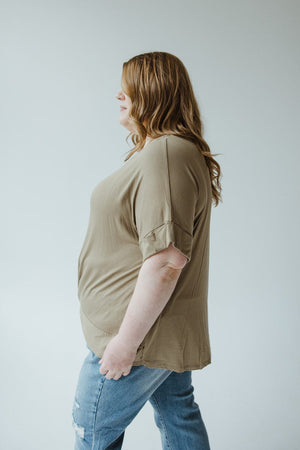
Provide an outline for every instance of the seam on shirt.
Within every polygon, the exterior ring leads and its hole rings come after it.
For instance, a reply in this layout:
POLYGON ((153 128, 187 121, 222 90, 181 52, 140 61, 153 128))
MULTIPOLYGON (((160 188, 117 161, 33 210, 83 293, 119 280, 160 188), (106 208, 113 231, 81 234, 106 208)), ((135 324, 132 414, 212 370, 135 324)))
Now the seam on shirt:
POLYGON ((149 235, 156 230, 164 225, 171 223, 175 224, 178 227, 185 233, 189 235, 191 237, 193 237, 193 235, 189 232, 184 229, 181 225, 177 223, 173 220, 169 220, 162 223, 145 234, 139 241, 140 242, 149 235))
MULTIPOLYGON (((198 147, 195 142, 185 137, 180 136, 171 134, 170 136, 175 136, 183 140, 188 142, 189 144, 193 144, 197 151, 201 156, 204 161, 206 166, 207 166, 206 161, 205 163, 205 158, 201 151, 198 147)), ((197 203, 200 196, 200 188, 198 179, 196 175, 191 171, 193 179, 196 185, 197 191, 197 203)), ((186 153, 188 153, 187 151, 186 153)), ((208 170, 208 167, 207 168, 208 170)))
POLYGON ((168 152, 167 137, 164 141, 165 145, 165 152, 167 169, 168 177, 169 196, 169 200, 171 215, 171 221, 173 221, 173 209, 171 193, 170 173, 169 165, 168 152))
POLYGON ((204 256, 206 252, 209 242, 209 236, 207 236, 203 249, 200 266, 199 265, 198 275, 199 276, 195 277, 195 281, 193 286, 191 295, 193 296, 194 295, 197 284, 198 278, 202 271, 203 262, 204 260, 204 256))
POLYGON ((82 306, 82 303, 81 305, 81 309, 84 315, 90 324, 98 330, 104 334, 108 336, 112 336, 116 335, 117 332, 107 331, 104 330, 95 325, 90 319, 87 315, 82 306))

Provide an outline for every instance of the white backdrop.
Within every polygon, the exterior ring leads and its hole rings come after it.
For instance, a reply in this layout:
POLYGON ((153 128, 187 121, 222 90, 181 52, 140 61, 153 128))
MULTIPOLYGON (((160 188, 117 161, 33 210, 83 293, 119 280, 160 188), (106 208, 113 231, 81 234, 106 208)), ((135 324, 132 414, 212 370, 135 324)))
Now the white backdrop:
MULTIPOLYGON (((299 417, 299 334, 299 122, 299 54, 299 1, 204 1, 110 1, 80 0, 40 1, 0 1, 1 89, 1 282, 1 374, 1 429, 0 448, 4 450, 68 450, 73 448, 74 433, 71 424, 71 408, 80 367, 87 352, 80 325, 77 292, 77 260, 88 224, 90 193, 100 180, 121 166, 130 146, 124 141, 129 132, 119 124, 119 101, 114 97, 120 88, 122 62, 139 53, 158 50, 171 52, 181 59, 189 71, 202 114, 206 139, 222 168, 223 203, 212 210, 210 260, 209 311, 212 364, 193 373, 195 396, 207 428, 212 450, 297 450, 300 438, 297 428, 299 417)), ((161 448, 159 432, 155 425, 151 405, 147 404, 126 430, 123 450, 151 450, 161 448)))

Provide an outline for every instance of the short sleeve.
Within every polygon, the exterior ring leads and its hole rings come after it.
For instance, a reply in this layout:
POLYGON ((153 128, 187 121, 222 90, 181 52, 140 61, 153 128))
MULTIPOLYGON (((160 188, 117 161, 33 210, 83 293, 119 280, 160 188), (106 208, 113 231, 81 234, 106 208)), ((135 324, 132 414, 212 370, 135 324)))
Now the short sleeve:
POLYGON ((192 253, 193 241, 193 229, 198 193, 198 185, 192 170, 193 162, 190 151, 185 151, 185 140, 179 140, 163 137, 149 143, 142 151, 140 162, 140 177, 136 192, 134 209, 135 223, 139 239, 139 245, 142 255, 143 261, 150 256, 168 247, 171 242, 190 262, 192 253))

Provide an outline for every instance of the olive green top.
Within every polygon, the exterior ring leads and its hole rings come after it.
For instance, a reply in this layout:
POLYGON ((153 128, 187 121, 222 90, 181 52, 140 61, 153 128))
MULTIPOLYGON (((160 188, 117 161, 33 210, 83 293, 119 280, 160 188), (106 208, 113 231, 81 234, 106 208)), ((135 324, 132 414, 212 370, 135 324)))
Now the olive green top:
POLYGON ((148 257, 168 247, 171 242, 188 258, 172 294, 166 305, 139 346, 133 365, 144 365, 150 368, 165 368, 179 372, 202 368, 211 363, 211 357, 208 324, 209 237, 212 197, 210 176, 204 157, 192 141, 173 135, 165 135, 149 142, 141 151, 137 152, 117 170, 96 185, 91 195, 89 224, 78 262, 78 298, 80 302, 80 317, 85 340, 94 353, 101 357, 110 339, 117 334, 134 290, 142 263, 148 257))

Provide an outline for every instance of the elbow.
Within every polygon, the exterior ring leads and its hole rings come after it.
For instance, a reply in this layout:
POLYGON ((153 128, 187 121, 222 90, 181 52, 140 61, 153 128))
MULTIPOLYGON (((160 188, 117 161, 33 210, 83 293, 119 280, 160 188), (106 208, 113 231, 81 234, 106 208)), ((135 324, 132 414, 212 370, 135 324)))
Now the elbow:
POLYGON ((162 280, 168 283, 172 283, 175 281, 177 281, 181 273, 182 269, 183 268, 176 268, 166 265, 161 268, 161 276, 162 280))

